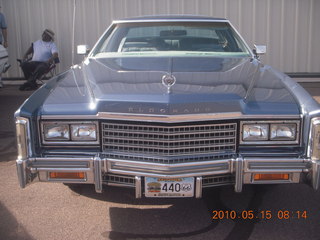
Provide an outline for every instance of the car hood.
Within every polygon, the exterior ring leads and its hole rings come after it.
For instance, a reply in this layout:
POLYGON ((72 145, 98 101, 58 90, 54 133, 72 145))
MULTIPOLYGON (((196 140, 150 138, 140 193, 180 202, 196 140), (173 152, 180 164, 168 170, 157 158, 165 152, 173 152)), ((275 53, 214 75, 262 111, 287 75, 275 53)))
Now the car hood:
POLYGON ((103 112, 112 113, 171 115, 213 113, 237 113, 254 115, 265 114, 283 115, 300 114, 300 109, 291 92, 282 81, 286 77, 268 66, 263 66, 259 61, 246 58, 198 57, 183 58, 179 57, 172 58, 160 57, 143 57, 138 58, 134 57, 110 58, 89 58, 80 65, 75 66, 55 79, 56 85, 45 101, 42 110, 42 114, 66 114, 70 115, 79 114, 95 114, 103 112), (162 79, 169 76, 169 82, 162 79))

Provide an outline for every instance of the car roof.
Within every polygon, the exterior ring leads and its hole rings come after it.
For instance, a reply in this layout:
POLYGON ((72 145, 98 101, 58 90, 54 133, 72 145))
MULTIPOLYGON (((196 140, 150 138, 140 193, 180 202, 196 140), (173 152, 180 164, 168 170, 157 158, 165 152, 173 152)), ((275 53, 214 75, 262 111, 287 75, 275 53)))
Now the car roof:
POLYGON ((148 16, 144 16, 128 18, 121 19, 113 21, 113 23, 137 22, 166 22, 170 21, 174 22, 185 21, 189 21, 214 22, 230 22, 226 19, 222 18, 216 18, 207 16, 191 15, 156 15, 150 16, 152 15, 148 16))

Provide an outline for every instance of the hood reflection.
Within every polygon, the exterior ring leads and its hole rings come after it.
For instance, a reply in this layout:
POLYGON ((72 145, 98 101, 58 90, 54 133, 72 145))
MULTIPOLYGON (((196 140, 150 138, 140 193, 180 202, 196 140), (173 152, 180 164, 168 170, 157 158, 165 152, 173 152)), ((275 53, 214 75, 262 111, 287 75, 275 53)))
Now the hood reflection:
POLYGON ((87 103, 87 110, 93 110, 91 102, 98 105, 99 111, 129 112, 129 109, 149 109, 149 104, 160 104, 159 109, 177 109, 183 106, 185 113, 189 108, 196 109, 205 109, 211 112, 245 112, 248 107, 260 108, 262 103, 265 108, 272 108, 269 104, 276 103, 288 104, 289 111, 298 112, 297 106, 289 91, 284 87, 279 76, 269 67, 262 67, 258 61, 247 58, 216 58, 208 57, 190 58, 167 58, 163 57, 157 58, 141 57, 138 62, 135 57, 120 58, 89 59, 87 63, 78 68, 70 70, 59 83, 57 87, 47 99, 45 107, 67 102, 71 104, 78 104, 87 103), (162 82, 163 76, 169 73, 176 77, 176 82, 170 89, 169 94, 162 82))

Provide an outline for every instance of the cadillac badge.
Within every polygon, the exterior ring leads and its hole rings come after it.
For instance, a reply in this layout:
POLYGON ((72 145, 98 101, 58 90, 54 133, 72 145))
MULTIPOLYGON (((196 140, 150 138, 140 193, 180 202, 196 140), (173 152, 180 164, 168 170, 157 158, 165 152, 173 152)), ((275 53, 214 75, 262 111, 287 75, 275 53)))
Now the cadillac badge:
POLYGON ((162 83, 166 88, 167 86, 167 93, 170 93, 170 88, 176 83, 176 79, 175 76, 174 76, 170 74, 167 74, 163 76, 162 79, 162 83))

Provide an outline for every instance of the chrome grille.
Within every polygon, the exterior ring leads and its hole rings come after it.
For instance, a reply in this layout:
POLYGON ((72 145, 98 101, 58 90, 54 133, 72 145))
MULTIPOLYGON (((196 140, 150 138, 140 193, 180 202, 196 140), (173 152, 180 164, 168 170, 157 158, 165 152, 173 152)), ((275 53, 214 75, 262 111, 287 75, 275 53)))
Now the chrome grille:
POLYGON ((235 153, 236 149, 236 139, 237 123, 194 123, 186 125, 185 123, 171 125, 169 124, 142 124, 134 122, 128 122, 119 121, 115 122, 102 122, 102 146, 103 152, 112 155, 116 154, 129 155, 134 154, 134 155, 170 157, 189 156, 202 154, 219 155, 223 155, 235 153))
POLYGON ((202 178, 202 184, 203 188, 209 187, 222 186, 226 185, 230 185, 234 184, 235 180, 234 176, 230 175, 222 175, 220 176, 207 176, 202 178))
POLYGON ((131 176, 120 175, 112 174, 105 174, 107 175, 103 175, 103 183, 108 185, 115 186, 136 187, 135 186, 135 177, 131 176))

